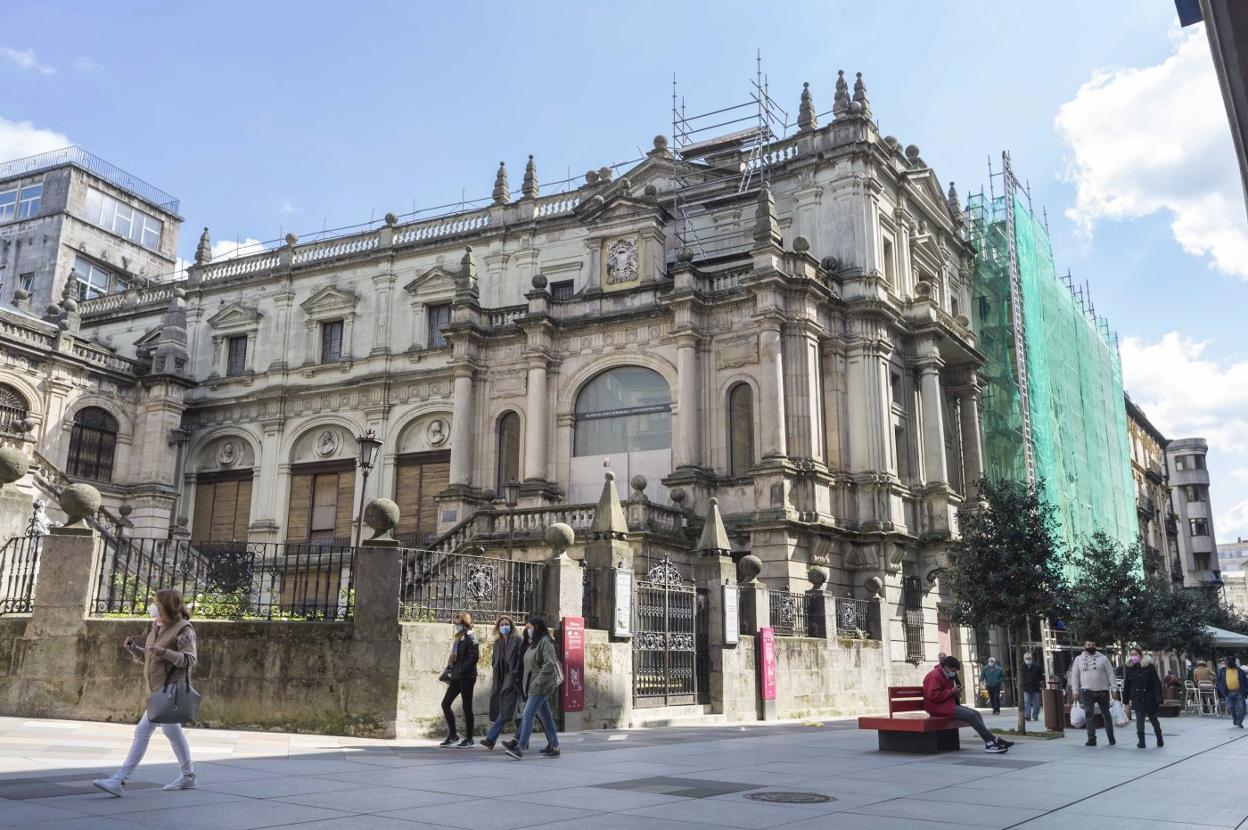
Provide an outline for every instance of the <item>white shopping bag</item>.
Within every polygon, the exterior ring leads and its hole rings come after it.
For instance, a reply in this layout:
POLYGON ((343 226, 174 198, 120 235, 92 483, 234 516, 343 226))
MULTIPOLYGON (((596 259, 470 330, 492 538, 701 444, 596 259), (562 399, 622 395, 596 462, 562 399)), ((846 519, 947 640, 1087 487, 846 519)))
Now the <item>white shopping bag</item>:
POLYGON ((1070 717, 1070 721, 1073 728, 1082 728, 1086 722, 1085 713, 1080 703, 1076 702, 1071 706, 1070 717))
POLYGON ((1116 727, 1125 727, 1129 722, 1125 708, 1120 700, 1114 700, 1111 705, 1110 710, 1110 714, 1113 722, 1116 727))

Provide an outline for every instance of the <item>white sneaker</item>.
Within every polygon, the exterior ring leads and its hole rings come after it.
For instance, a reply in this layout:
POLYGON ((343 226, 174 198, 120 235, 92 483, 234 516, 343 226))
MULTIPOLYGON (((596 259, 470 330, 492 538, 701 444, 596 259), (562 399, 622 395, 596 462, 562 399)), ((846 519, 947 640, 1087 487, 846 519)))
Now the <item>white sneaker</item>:
POLYGON ((163 791, 172 791, 192 789, 196 788, 197 784, 196 775, 193 773, 189 775, 182 775, 175 781, 162 787, 163 791))
POLYGON ((125 789, 125 782, 115 778, 110 777, 91 781, 93 786, 116 797, 123 797, 125 789))

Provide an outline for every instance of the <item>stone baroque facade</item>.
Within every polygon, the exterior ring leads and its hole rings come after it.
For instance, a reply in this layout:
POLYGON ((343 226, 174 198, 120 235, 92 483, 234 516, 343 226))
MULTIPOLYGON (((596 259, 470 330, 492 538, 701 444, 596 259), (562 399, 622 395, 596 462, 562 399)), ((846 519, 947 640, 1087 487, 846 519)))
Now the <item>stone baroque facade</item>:
POLYGON ((736 557, 751 552, 763 560, 761 578, 771 589, 804 591, 811 565, 823 567, 837 596, 882 597, 887 654, 898 672, 960 647, 938 622, 938 566, 956 530, 956 510, 981 472, 977 369, 983 363, 967 318, 971 257, 959 213, 916 148, 879 134, 862 90, 825 127, 806 117, 798 134, 771 145, 756 176, 739 174, 759 162, 731 138, 675 153, 660 135, 645 159, 619 176, 604 167, 571 192, 540 196, 531 157, 520 199, 512 200, 501 165, 490 207, 405 223, 392 216, 366 232, 302 244, 292 234, 280 248, 212 263, 207 229, 184 283, 139 284, 83 301, 67 330, 130 370, 45 370, 14 354, 3 372, 5 381, 74 387, 56 412, 40 411, 34 441, 63 466, 71 412, 92 401, 117 419, 118 473, 104 495, 114 509, 151 493, 143 533, 222 541, 348 539, 361 495, 393 497, 403 507, 402 539, 451 551, 470 542, 496 549, 498 536, 476 538, 479 517, 497 513, 502 483, 519 479, 519 546, 551 521, 570 519, 583 534, 609 464, 630 515, 650 515, 635 543, 689 565, 698 557, 686 528, 718 497, 736 557), (364 494, 355 466, 356 437, 371 428, 385 445, 364 494))
POLYGON ((1178 523, 1170 502, 1166 453, 1167 440, 1151 423, 1143 411, 1127 396, 1126 401, 1127 422, 1131 454, 1132 474, 1134 481, 1141 550, 1145 572, 1150 575, 1157 575, 1168 581, 1183 583, 1184 571, 1179 554, 1178 523))

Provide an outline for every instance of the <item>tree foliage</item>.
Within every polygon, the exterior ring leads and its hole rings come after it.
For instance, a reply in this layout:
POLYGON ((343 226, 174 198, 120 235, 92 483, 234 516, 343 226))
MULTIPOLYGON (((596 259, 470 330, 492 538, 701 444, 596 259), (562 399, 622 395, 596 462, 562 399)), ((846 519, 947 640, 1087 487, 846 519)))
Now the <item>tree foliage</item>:
POLYGON ((1150 650, 1208 654, 1214 644, 1204 628, 1208 621, 1210 609, 1201 592, 1188 589, 1173 589, 1157 577, 1145 584, 1132 638, 1141 647, 1150 650))
POLYGON ((1066 592, 1069 600, 1065 621, 1079 640, 1090 639, 1105 645, 1120 644, 1125 645, 1135 639, 1142 620, 1144 586, 1140 574, 1140 552, 1138 546, 1124 547, 1106 533, 1098 531, 1066 555, 1072 575, 1066 592))

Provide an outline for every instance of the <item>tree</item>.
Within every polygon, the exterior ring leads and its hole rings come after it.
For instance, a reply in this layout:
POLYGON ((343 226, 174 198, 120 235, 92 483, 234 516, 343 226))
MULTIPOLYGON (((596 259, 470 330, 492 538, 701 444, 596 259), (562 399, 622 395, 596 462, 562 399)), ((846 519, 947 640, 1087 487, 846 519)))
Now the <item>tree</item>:
MULTIPOLYGON (((965 506, 959 513, 961 536, 949 550, 948 561, 938 578, 951 599, 950 616, 954 623, 971 626, 994 625, 1008 629, 1016 646, 1016 665, 1022 666, 1022 646, 1030 617, 1060 616, 1065 587, 1054 535, 1056 526, 1053 507, 1042 497, 1041 485, 983 478, 976 484, 981 502, 965 506)), ((1018 731, 1026 732, 1019 673, 1015 672, 1016 700, 1018 704, 1018 731)))
POLYGON ((1204 631, 1209 611, 1203 596, 1199 592, 1188 589, 1172 589, 1160 579, 1155 578, 1147 585, 1143 594, 1134 639, 1143 648, 1155 651, 1186 652, 1200 654, 1207 653, 1213 648, 1212 638, 1204 631))
POLYGON ((1079 639, 1096 641, 1106 646, 1117 644, 1124 648, 1137 637, 1142 615, 1144 586, 1139 572, 1140 552, 1137 546, 1125 547, 1103 532, 1097 531, 1074 550, 1068 552, 1067 561, 1072 573, 1067 590, 1069 606, 1065 620, 1079 639))

